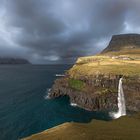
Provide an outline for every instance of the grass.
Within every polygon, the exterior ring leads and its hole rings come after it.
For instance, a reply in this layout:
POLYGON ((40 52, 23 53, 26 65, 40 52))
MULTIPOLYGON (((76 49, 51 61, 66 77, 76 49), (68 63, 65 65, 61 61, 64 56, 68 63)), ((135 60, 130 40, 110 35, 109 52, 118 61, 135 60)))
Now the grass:
POLYGON ((83 81, 74 79, 69 79, 69 84, 70 88, 72 88, 76 90, 80 90, 79 91, 83 89, 85 85, 85 83, 83 81))
POLYGON ((41 133, 36 134, 22 140, 139 140, 140 138, 140 113, 135 116, 131 116, 131 117, 128 116, 122 117, 116 120, 110 121, 109 122, 97 120, 93 120, 89 123, 83 124, 85 123, 65 123, 56 127, 50 129, 41 133))
MULTIPOLYGON (((79 58, 74 66, 69 70, 69 74, 71 77, 76 79, 80 77, 81 76, 88 76, 88 77, 99 74, 105 74, 120 75, 129 76, 133 76, 135 75, 140 76, 140 53, 139 55, 131 54, 132 55, 128 54, 129 55, 124 54, 126 55, 120 55, 115 58, 115 57, 107 55, 101 55, 93 56, 83 57, 79 58), (124 58, 128 58, 128 60, 126 59, 124 58)), ((116 56, 115 54, 114 56, 116 56)))

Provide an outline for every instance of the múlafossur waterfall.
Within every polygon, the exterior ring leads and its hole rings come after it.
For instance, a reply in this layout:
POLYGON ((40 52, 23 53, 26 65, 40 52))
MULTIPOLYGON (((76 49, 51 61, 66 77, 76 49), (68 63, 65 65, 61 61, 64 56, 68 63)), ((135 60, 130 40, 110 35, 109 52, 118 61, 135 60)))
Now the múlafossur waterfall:
POLYGON ((125 99, 122 85, 122 79, 121 77, 119 81, 118 94, 118 102, 119 114, 122 116, 126 115, 126 110, 125 99))
POLYGON ((126 114, 126 110, 125 99, 123 89, 122 82, 123 78, 120 78, 119 82, 118 91, 118 112, 109 114, 114 118, 116 118, 114 119, 118 118, 122 116, 125 116, 126 114))

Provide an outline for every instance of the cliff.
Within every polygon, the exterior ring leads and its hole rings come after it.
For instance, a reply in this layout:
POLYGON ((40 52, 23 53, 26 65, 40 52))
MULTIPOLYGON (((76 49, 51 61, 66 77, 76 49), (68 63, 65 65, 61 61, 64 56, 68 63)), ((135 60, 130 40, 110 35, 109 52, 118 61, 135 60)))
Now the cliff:
MULTIPOLYGON (((131 35, 126 35, 116 35, 112 37, 111 41, 106 49, 100 54, 93 56, 84 57, 78 58, 75 64, 71 69, 66 72, 66 76, 62 78, 57 79, 54 84, 49 94, 50 99, 57 98, 61 96, 69 96, 70 102, 75 103, 80 107, 91 111, 104 110, 113 110, 113 111, 118 109, 117 105, 118 87, 120 77, 123 77, 123 88, 125 96, 126 103, 126 107, 128 111, 133 111, 140 112, 140 49, 139 45, 140 43, 140 35, 130 34, 131 35)), ((86 124, 78 123, 66 123, 26 138, 23 140, 59 140, 57 139, 66 140, 76 140, 78 139, 83 140, 87 139, 88 140, 106 140, 104 139, 111 140, 116 139, 125 140, 123 139, 131 140, 135 140, 139 139, 140 135, 139 131, 140 125, 140 113, 132 116, 127 116, 108 122, 96 120, 86 124)))
POLYGON ((0 58, 0 64, 30 64, 30 62, 28 60, 20 58, 0 58))
POLYGON ((75 65, 69 70, 67 72, 65 77, 56 80, 51 90, 51 94, 49 94, 50 98, 54 98, 62 96, 69 96, 70 102, 75 103, 80 107, 91 111, 100 110, 117 110, 117 99, 118 85, 120 77, 123 77, 123 86, 126 102, 126 106, 127 110, 132 111, 140 111, 140 86, 139 88, 140 82, 140 49, 139 45, 140 39, 140 35, 136 35, 132 34, 128 35, 117 35, 112 37, 111 41, 106 49, 100 54, 94 56, 84 57, 78 58, 75 65))

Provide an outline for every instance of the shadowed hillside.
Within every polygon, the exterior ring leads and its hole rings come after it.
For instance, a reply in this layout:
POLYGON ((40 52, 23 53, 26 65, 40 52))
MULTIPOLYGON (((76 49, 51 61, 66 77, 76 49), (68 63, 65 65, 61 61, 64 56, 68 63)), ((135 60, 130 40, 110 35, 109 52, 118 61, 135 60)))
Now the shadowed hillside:
POLYGON ((131 50, 136 49, 140 49, 140 35, 138 34, 123 34, 121 35, 114 35, 111 40, 107 48, 104 49, 102 53, 113 52, 124 50, 128 50, 127 49, 131 50))
POLYGON ((139 140, 140 136, 140 114, 138 114, 132 117, 123 117, 117 120, 114 120, 109 122, 94 120, 91 122, 87 124, 77 123, 65 123, 63 124, 48 130, 41 133, 36 134, 22 140, 139 140))

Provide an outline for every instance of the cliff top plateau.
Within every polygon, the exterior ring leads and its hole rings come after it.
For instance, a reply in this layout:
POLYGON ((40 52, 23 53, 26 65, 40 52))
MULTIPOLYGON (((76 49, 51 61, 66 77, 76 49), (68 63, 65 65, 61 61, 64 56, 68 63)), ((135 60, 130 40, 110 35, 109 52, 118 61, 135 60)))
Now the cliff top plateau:
POLYGON ((114 35, 111 40, 107 48, 102 51, 101 53, 94 56, 81 57, 77 60, 75 65, 69 70, 69 75, 74 78, 75 76, 75 78, 81 75, 85 76, 89 76, 97 74, 107 74, 134 75, 140 75, 140 35, 138 34, 128 34, 124 35, 114 35), (137 66, 137 70, 136 68, 137 66))

